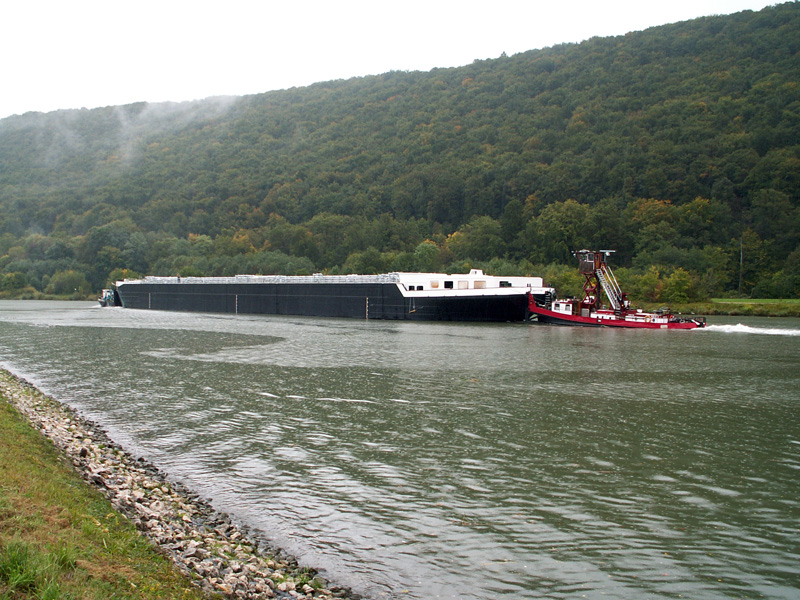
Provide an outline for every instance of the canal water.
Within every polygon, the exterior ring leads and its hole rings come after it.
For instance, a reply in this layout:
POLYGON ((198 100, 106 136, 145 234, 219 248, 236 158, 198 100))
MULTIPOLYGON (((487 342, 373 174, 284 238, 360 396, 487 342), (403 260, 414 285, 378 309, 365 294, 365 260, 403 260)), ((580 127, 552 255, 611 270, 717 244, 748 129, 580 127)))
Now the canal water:
POLYGON ((564 328, 537 325, 425 323, 171 313, 99 308, 92 304, 4 301, 0 303, 0 364, 99 423, 134 456, 143 456, 235 518, 334 581, 372 599, 619 598, 750 598, 795 599, 800 596, 800 319, 713 318, 705 331, 648 331, 564 328))

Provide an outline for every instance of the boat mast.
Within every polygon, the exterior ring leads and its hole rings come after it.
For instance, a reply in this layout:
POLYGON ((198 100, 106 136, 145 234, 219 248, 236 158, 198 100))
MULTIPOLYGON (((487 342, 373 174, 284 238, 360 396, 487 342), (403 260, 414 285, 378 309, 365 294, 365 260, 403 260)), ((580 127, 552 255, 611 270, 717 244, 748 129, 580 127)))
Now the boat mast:
POLYGON ((596 310, 601 308, 600 290, 604 292, 615 312, 620 313, 628 308, 627 296, 621 290, 616 278, 607 263, 607 258, 614 250, 581 250, 573 253, 579 261, 579 271, 585 278, 583 289, 584 295, 581 305, 582 309, 596 310))

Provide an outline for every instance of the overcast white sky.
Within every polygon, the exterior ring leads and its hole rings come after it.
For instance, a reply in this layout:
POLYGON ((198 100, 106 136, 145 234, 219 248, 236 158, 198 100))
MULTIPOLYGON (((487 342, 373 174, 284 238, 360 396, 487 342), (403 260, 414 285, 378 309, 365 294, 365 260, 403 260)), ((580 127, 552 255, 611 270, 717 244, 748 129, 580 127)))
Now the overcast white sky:
POLYGON ((140 101, 185 101, 217 95, 242 95, 396 70, 427 70, 468 64, 473 61, 602 36, 609 36, 713 14, 726 14, 773 5, 779 0, 464 0, 223 0, 4 0, 0 6, 0 48, 1 64, 0 118, 26 112, 125 104, 140 101))

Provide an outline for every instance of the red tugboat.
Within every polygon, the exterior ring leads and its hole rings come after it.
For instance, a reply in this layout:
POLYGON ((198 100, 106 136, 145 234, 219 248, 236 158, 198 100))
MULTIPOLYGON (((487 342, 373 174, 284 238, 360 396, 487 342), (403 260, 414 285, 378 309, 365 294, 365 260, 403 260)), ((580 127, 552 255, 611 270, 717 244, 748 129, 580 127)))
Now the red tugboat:
POLYGON ((555 299, 547 296, 544 301, 530 297, 529 308, 532 319, 541 323, 578 326, 659 329, 693 329, 707 326, 704 317, 685 318, 665 311, 650 313, 631 308, 626 294, 622 292, 614 275, 607 263, 607 257, 615 251, 607 250, 581 250, 573 253, 579 261, 579 271, 585 278, 583 299, 555 299), (603 293, 607 298, 610 306, 604 308, 602 300, 603 293))

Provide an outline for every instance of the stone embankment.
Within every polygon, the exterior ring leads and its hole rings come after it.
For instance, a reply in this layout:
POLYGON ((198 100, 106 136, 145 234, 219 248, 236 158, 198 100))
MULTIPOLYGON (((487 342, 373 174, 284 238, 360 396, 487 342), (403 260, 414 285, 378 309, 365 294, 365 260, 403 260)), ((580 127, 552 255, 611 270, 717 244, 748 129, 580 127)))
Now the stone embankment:
POLYGON ((87 482, 97 488, 152 541, 197 585, 207 592, 234 598, 266 598, 320 600, 335 600, 354 597, 345 590, 328 584, 308 569, 300 568, 295 560, 278 552, 267 556, 242 528, 233 523, 229 517, 216 511, 196 495, 175 483, 169 482, 165 476, 142 459, 135 459, 128 455, 100 429, 68 407, 45 395, 26 382, 0 369, 0 394, 10 401, 26 418, 61 450, 87 482))

